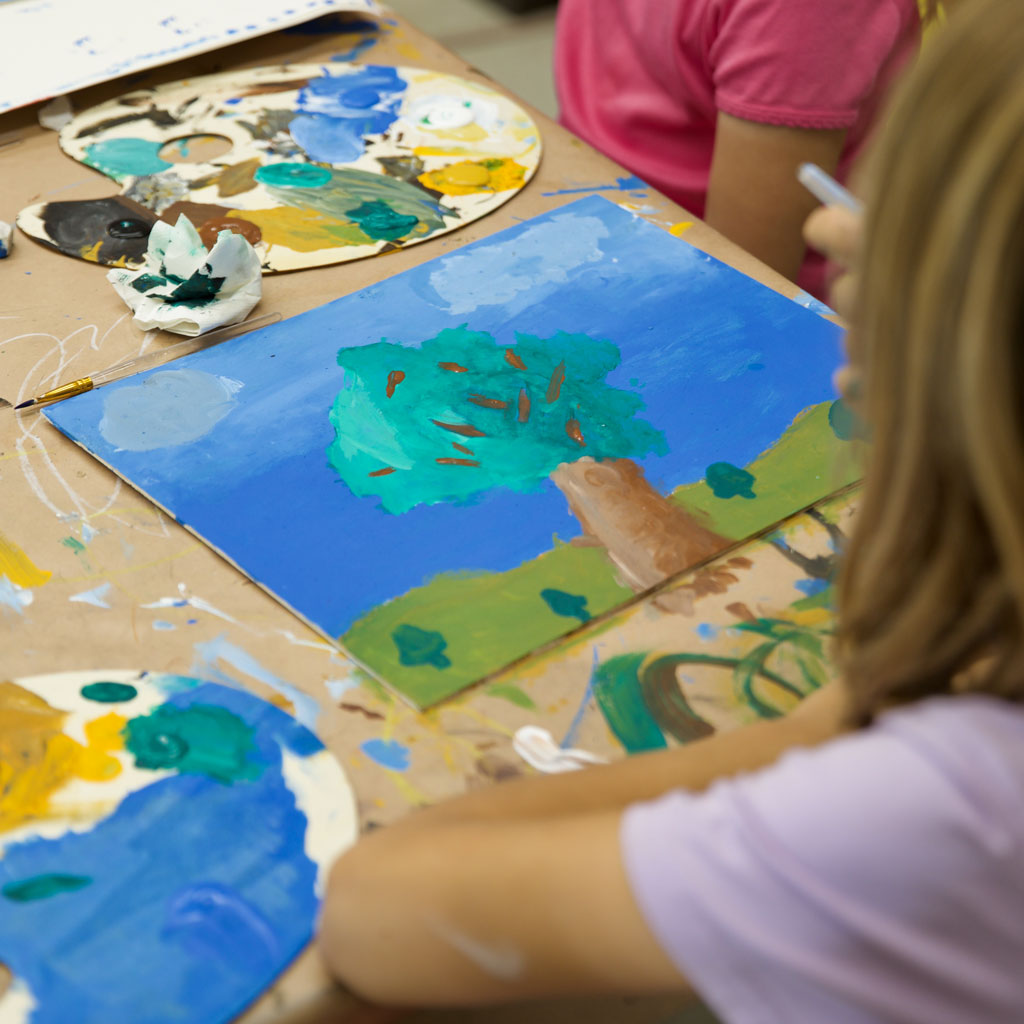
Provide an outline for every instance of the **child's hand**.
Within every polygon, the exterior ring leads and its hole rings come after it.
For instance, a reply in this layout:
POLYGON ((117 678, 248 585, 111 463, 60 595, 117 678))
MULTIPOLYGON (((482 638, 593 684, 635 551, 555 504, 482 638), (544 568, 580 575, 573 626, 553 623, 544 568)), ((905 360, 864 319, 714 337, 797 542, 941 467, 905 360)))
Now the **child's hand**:
MULTIPOLYGON (((859 253, 862 235, 862 217, 840 206, 822 206, 813 211, 804 223, 804 237, 808 245, 824 254, 839 270, 830 285, 830 301, 837 313, 846 320, 850 319, 855 306, 857 286, 856 263, 859 253)), ((848 364, 835 373, 835 386, 846 401, 855 409, 860 395, 860 372, 848 364)))
POLYGON ((830 298, 833 308, 845 319, 849 318, 854 304, 856 289, 856 279, 854 268, 861 244, 862 220, 860 216, 838 206, 823 206, 814 210, 805 222, 803 232, 806 243, 824 255, 839 268, 839 274, 831 281, 830 298))

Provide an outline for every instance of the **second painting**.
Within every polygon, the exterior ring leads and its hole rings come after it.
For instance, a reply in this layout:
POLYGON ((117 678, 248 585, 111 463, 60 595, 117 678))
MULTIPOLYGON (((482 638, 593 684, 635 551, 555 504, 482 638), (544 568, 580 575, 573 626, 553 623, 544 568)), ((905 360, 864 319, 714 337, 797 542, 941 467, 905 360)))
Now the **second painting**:
POLYGON ((55 406, 48 418, 418 707, 431 705, 848 483, 856 471, 844 449, 852 431, 847 412, 834 398, 830 377, 841 360, 837 327, 608 201, 588 197, 297 317, 55 406))

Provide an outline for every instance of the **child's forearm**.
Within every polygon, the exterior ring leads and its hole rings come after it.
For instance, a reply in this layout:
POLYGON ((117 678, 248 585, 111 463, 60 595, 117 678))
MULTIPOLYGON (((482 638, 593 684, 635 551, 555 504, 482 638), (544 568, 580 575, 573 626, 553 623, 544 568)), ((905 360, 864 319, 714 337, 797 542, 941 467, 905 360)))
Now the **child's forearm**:
POLYGON ((796 711, 783 718, 749 725, 677 748, 635 756, 616 763, 563 774, 519 779, 461 796, 417 812, 387 830, 425 827, 455 822, 541 818, 622 809, 632 803, 655 798, 674 789, 703 790, 719 778, 760 769, 773 762, 790 747, 815 745, 837 735, 843 728, 844 695, 838 683, 830 685, 809 698, 796 711))

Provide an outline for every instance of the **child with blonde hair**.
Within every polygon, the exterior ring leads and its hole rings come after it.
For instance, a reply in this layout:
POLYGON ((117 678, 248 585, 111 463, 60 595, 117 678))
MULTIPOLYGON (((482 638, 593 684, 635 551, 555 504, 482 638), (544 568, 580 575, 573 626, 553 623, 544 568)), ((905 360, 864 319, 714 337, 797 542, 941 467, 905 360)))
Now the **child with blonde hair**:
MULTIPOLYGON (((1024 393, 1024 16, 1007 0, 971 0, 937 36, 894 107, 867 172, 865 236, 856 256, 847 386, 873 436, 866 482, 840 582, 838 658, 843 677, 784 718, 572 775, 509 782, 426 810, 360 841, 334 868, 323 917, 321 949, 335 974, 363 996, 390 1004, 481 1004, 567 993, 697 992, 727 1024, 1019 1024, 1024 1014, 1024 393)), ((810 231, 838 249, 836 225, 824 213, 810 231)))

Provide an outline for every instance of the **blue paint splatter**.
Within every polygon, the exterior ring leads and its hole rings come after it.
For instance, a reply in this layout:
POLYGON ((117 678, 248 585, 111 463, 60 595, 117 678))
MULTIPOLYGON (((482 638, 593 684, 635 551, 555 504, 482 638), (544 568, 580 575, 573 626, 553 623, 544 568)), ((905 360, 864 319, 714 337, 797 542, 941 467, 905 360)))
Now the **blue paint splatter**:
POLYGON ((625 176, 617 178, 615 184, 603 184, 577 188, 565 189, 541 193, 545 197, 603 191, 620 191, 646 194, 651 187, 637 176, 625 176))
POLYGON ((822 592, 827 589, 829 585, 829 581, 818 578, 808 578, 795 581, 794 586, 800 592, 808 596, 813 596, 822 592))
POLYGON ((174 624, 165 620, 157 619, 151 623, 152 629, 160 631, 172 631, 177 628, 174 624))
POLYGON ((370 739, 360 745, 360 749, 375 762, 388 769, 398 771, 405 771, 410 765, 410 752, 408 748, 399 742, 392 740, 370 739))
POLYGON ((697 626, 696 631, 697 635, 703 640, 708 641, 712 641, 718 636, 719 630, 718 628, 709 623, 702 623, 697 626))
POLYGON ((100 428, 102 436, 117 449, 132 451, 148 451, 189 443, 202 437, 227 415, 235 404, 235 392, 239 387, 232 381, 197 370, 179 369, 157 373, 145 380, 142 384, 106 393, 100 428))
POLYGON ((338 164, 353 162, 364 153, 364 135, 384 133, 397 119, 401 96, 407 87, 394 68, 371 65, 354 74, 316 77, 298 93, 296 106, 300 114, 290 122, 289 132, 312 160, 338 164))
POLYGON ((280 742, 295 723, 280 710, 241 692, 204 684, 167 702, 180 707, 203 703, 225 707, 253 728, 260 777, 233 786, 197 774, 168 776, 128 795, 111 815, 89 831, 11 844, 0 859, 0 888, 40 874, 71 874, 91 877, 91 885, 51 900, 7 904, 0 916, 0 958, 27 987, 35 1001, 33 1024, 126 1020, 147 1024, 170 1020, 227 1020, 242 1010, 310 939, 319 902, 315 894, 316 866, 304 852, 307 821, 283 779, 280 742))
POLYGON ((111 583, 104 583, 90 590, 73 595, 67 599, 74 602, 89 604, 102 609, 109 609, 110 606, 105 597, 111 589, 111 583))

